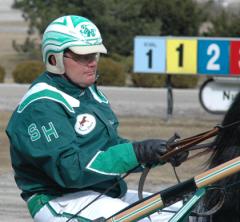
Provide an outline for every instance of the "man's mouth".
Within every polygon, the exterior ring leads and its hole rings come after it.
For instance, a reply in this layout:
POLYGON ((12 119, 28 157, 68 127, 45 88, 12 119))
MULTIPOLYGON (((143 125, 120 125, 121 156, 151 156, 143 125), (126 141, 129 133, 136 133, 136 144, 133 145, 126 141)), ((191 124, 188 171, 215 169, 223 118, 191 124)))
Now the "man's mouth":
POLYGON ((84 73, 87 75, 95 75, 95 71, 91 71, 89 72, 84 73))

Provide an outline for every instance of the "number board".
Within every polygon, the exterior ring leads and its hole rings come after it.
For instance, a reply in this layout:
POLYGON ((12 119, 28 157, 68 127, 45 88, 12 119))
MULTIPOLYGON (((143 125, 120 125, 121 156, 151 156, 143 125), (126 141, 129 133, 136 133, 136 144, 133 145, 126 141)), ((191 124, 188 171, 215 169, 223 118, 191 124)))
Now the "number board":
POLYGON ((230 72, 232 75, 236 75, 240 73, 240 41, 232 41, 230 45, 230 62, 231 60, 230 67, 230 72))
POLYGON ((169 73, 178 73, 189 74, 193 74, 197 72, 196 66, 197 62, 197 58, 196 54, 197 50, 197 40, 193 40, 175 39, 171 39, 167 40, 167 58, 171 58, 167 60, 167 68, 166 72, 169 73))
POLYGON ((240 75, 240 39, 209 38, 179 37, 164 37, 142 36, 137 36, 134 41, 134 72, 146 73, 191 74, 207 75, 232 76, 240 75))
POLYGON ((137 37, 136 39, 135 37, 134 48, 134 72, 157 73, 164 73, 165 71, 165 62, 166 58, 165 39, 164 39, 160 37, 147 37, 149 38, 143 37, 137 37))
POLYGON ((229 63, 228 59, 229 55, 229 41, 219 40, 199 40, 198 43, 198 59, 199 57, 198 66, 198 70, 199 74, 209 74, 228 75, 229 71, 229 63))

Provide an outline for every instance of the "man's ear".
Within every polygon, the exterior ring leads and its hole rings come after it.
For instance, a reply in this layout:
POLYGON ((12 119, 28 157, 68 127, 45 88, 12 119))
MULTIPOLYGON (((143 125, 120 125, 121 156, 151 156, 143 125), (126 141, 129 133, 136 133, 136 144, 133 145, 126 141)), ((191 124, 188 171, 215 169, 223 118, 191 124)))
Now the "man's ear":
POLYGON ((54 66, 56 66, 56 59, 54 55, 50 55, 48 59, 50 64, 54 66))

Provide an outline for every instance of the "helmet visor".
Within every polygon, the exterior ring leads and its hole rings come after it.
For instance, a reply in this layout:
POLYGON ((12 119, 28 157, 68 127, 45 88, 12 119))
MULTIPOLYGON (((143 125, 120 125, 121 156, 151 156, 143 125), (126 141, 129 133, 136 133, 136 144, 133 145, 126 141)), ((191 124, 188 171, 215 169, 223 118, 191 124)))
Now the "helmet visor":
POLYGON ((107 52, 107 50, 103 44, 98 44, 100 45, 82 46, 73 46, 69 47, 70 50, 76 54, 84 54, 82 55, 86 54, 97 53, 102 53, 106 54, 107 52))

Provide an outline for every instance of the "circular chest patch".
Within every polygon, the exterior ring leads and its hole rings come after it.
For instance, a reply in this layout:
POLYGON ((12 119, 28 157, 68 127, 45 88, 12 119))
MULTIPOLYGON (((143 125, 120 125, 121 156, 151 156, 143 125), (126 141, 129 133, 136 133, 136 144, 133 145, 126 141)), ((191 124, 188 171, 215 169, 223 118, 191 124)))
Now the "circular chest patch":
POLYGON ((83 135, 90 133, 95 127, 96 125, 96 120, 94 116, 90 114, 86 113, 84 114, 82 114, 78 115, 76 121, 75 126, 75 130, 78 134, 83 135))

